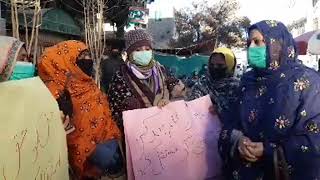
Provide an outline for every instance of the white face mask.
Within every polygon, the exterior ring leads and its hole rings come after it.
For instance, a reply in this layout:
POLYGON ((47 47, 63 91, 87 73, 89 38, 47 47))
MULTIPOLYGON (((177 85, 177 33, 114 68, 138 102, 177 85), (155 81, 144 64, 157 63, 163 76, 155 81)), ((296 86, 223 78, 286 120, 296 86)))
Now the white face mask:
POLYGON ((134 63, 138 65, 145 66, 149 65, 149 64, 152 59, 152 50, 146 50, 144 51, 137 51, 133 52, 133 59, 134 63))

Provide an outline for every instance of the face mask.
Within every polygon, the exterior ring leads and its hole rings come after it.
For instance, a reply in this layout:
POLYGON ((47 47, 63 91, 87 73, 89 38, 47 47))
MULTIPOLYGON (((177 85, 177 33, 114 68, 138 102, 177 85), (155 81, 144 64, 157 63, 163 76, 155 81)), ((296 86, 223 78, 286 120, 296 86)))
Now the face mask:
POLYGON ((79 59, 81 60, 77 60, 76 63, 79 68, 87 75, 91 77, 93 73, 93 62, 92 60, 84 59, 79 59))
POLYGON ((256 68, 266 68, 266 46, 262 46, 264 47, 249 47, 248 51, 248 55, 249 65, 250 65, 256 68))
POLYGON ((227 74, 226 72, 227 68, 228 67, 223 67, 225 68, 212 68, 209 73, 210 73, 210 74, 212 78, 217 80, 221 79, 226 78, 227 74))
POLYGON ((24 62, 18 61, 15 66, 12 74, 10 78, 10 80, 19 80, 34 77, 35 71, 35 66, 30 62, 24 62))
POLYGON ((133 60, 135 63, 135 64, 143 66, 145 66, 149 65, 149 64, 152 59, 152 51, 150 50, 148 51, 139 51, 133 52, 133 60))

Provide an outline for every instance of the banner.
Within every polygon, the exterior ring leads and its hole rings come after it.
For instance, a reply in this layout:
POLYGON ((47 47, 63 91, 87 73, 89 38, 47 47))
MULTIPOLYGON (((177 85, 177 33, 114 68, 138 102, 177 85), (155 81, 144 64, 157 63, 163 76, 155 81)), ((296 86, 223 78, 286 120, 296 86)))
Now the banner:
POLYGON ((202 70, 204 66, 208 64, 208 62, 209 56, 205 56, 195 55, 190 57, 184 58, 178 56, 161 54, 155 54, 155 58, 159 63, 173 71, 175 75, 179 77, 182 76, 188 76, 192 75, 193 72, 198 72, 202 70))
POLYGON ((174 102, 161 109, 157 107, 127 111, 123 113, 126 145, 128 179, 131 180, 174 180, 181 179, 185 180, 216 179, 221 179, 221 160, 218 151, 217 145, 219 134, 221 127, 218 117, 213 115, 209 112, 209 108, 212 104, 209 96, 204 97, 190 102, 180 101, 174 102))
POLYGON ((148 22, 148 13, 149 13, 148 9, 147 9, 140 7, 130 7, 129 10, 129 23, 138 24, 147 24, 148 22))
POLYGON ((69 180, 66 137, 57 103, 47 88, 39 78, 32 78, 30 79, 15 81, 11 81, 0 83, 0 115, 1 119, 0 124, 0 143, 2 148, 0 148, 0 179, 5 180, 69 180))

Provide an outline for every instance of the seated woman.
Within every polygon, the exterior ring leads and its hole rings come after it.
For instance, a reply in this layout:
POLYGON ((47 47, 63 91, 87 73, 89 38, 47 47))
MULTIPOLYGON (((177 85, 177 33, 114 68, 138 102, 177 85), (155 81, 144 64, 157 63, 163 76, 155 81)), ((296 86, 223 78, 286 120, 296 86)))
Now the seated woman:
POLYGON ((118 125, 123 130, 122 113, 123 111, 156 106, 162 107, 169 103, 171 96, 178 99, 178 96, 183 96, 184 88, 180 88, 182 83, 172 78, 168 79, 165 69, 153 58, 151 37, 145 30, 139 29, 137 30, 129 31, 126 36, 126 50, 128 57, 126 64, 121 67, 114 77, 111 83, 108 95, 112 114, 118 125), (170 90, 176 90, 173 94, 170 90), (176 84, 180 87, 175 88, 176 84))
POLYGON ((93 67, 93 62, 89 55, 85 44, 77 41, 65 41, 46 49, 41 58, 39 66, 39 75, 51 92, 54 97, 60 101, 62 96, 66 95, 69 96, 72 106, 65 106, 66 112, 70 116, 70 120, 76 129, 67 135, 67 139, 69 155, 69 162, 75 174, 75 179, 98 178, 105 173, 113 173, 117 170, 113 169, 121 166, 122 160, 117 141, 120 137, 120 131, 112 119, 107 98, 98 88, 91 76, 93 67))
POLYGON ((231 49, 225 48, 218 48, 213 51, 210 57, 208 63, 208 71, 206 75, 199 80, 192 88, 190 94, 186 100, 193 100, 209 94, 213 103, 215 104, 215 109, 219 115, 223 110, 229 109, 229 104, 231 104, 237 100, 237 96, 236 91, 239 85, 239 80, 234 77, 234 73, 236 64, 236 58, 234 54, 231 49))
POLYGON ((253 69, 249 72, 245 73, 241 81, 238 101, 227 111, 223 112, 223 127, 220 135, 219 144, 219 150, 223 160, 226 179, 257 180, 255 179, 272 180, 285 180, 289 179, 300 180, 320 179, 320 136, 319 132, 320 120, 320 77, 318 73, 300 64, 297 58, 295 42, 285 25, 276 21, 263 21, 253 25, 249 29, 248 52, 248 62, 253 69))

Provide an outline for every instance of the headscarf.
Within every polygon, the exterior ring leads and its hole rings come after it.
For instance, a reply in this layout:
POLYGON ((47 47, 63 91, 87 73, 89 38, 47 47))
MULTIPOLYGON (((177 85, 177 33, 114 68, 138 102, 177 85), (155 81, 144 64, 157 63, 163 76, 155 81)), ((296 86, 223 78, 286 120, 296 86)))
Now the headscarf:
POLYGON ((225 60, 227 67, 227 74, 231 76, 233 76, 236 64, 236 58, 234 54, 231 49, 223 47, 219 48, 218 48, 213 51, 211 57, 210 55, 210 59, 211 59, 213 55, 219 53, 224 55, 225 60))
POLYGON ((10 77, 12 73, 18 57, 20 50, 22 47, 24 43, 15 38, 6 36, 0 36, 0 82, 4 81, 9 80, 10 77))
POLYGON ((267 62, 267 68, 263 70, 254 69, 259 72, 266 74, 271 74, 282 66, 285 68, 290 66, 294 66, 298 63, 297 54, 297 50, 295 42, 291 34, 283 23, 277 21, 271 20, 265 20, 267 21, 262 21, 253 25, 249 29, 249 34, 253 30, 258 30, 263 36, 266 44, 267 56, 266 58, 267 62))
POLYGON ((72 121, 77 129, 67 136, 68 140, 69 158, 71 166, 73 167, 78 176, 82 177, 85 174, 91 173, 86 171, 88 165, 86 160, 95 149, 97 144, 103 143, 109 140, 121 137, 120 136, 120 132, 114 121, 112 120, 106 96, 98 89, 93 79, 84 73, 76 64, 77 59, 81 52, 82 52, 88 49, 84 43, 76 41, 65 41, 46 49, 41 57, 41 61, 39 65, 39 75, 45 83, 55 98, 59 98, 65 91, 68 91, 73 105, 73 114, 72 121))

